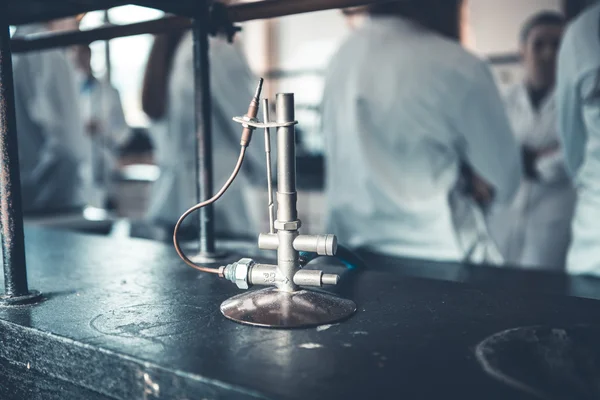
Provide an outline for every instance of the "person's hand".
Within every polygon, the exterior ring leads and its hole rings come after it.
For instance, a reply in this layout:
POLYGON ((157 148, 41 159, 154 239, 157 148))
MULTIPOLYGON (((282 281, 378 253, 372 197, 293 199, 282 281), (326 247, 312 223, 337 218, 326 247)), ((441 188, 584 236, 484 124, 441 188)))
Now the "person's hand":
POLYGON ((101 125, 99 121, 97 120, 91 120, 86 123, 86 124, 85 128, 87 133, 92 137, 95 137, 98 133, 99 135, 101 125))
POLYGON ((536 154, 537 158, 542 158, 548 156, 554 155, 556 152, 560 150, 560 146, 558 142, 555 142, 543 148, 536 150, 536 154))
POLYGON ((472 195, 475 200, 480 206, 484 207, 488 205, 492 202, 494 195, 493 188, 485 181, 480 177, 473 172, 471 181, 472 189, 472 195))
POLYGON ((462 178, 461 180, 464 182, 464 193, 470 197, 484 210, 493 200, 495 194, 492 186, 488 184, 485 180, 475 173, 469 165, 461 161, 460 169, 462 178))

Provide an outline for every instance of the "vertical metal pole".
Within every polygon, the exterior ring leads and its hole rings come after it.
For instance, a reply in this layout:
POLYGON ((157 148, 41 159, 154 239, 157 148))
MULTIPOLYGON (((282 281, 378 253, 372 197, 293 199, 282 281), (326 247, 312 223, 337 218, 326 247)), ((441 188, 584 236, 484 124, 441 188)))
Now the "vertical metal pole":
POLYGON ((28 287, 26 265, 20 178, 14 95, 9 25, 7 19, 6 1, 2 1, 0 7, 0 228, 5 291, 4 295, 0 297, 0 303, 7 303, 14 304, 26 299, 30 300, 40 293, 30 294, 28 287))
MULTIPOLYGON (((208 199, 212 196, 213 188, 212 136, 212 109, 210 84, 208 31, 209 27, 209 14, 208 1, 204 0, 199 2, 197 12, 192 27, 194 47, 195 122, 197 146, 196 153, 196 195, 198 203, 208 199)), ((213 257, 215 251, 214 214, 213 206, 209 205, 199 210, 199 256, 213 257)))
MULTIPOLYGON (((106 40, 105 43, 105 53, 106 75, 106 81, 110 83, 111 83, 112 73, 111 53, 110 48, 110 40, 106 40)), ((109 16, 109 12, 110 11, 106 10, 104 12, 103 21, 106 26, 108 26, 111 24, 109 16)))
MULTIPOLYGON (((296 291, 297 287, 293 282, 293 277, 299 268, 299 253, 293 248, 293 243, 299 233, 297 227, 293 227, 293 222, 299 224, 297 210, 296 175, 295 142, 295 126, 277 128, 277 215, 279 244, 278 249, 278 267, 280 272, 285 279, 283 283, 278 286, 280 290, 288 292, 296 291), (290 228, 283 227, 282 223, 292 223, 290 228)), ((289 93, 281 93, 276 95, 276 122, 289 122, 294 121, 294 95, 289 93)))
MULTIPOLYGON (((273 197, 272 177, 271 160, 270 128, 265 128, 264 132, 265 150, 266 157, 267 175, 268 208, 269 224, 269 233, 274 235, 274 219, 275 221, 274 210, 275 212, 273 197)), ((263 111, 263 120, 266 124, 270 121, 269 112, 269 106, 268 99, 263 99, 262 103, 263 111)))
MULTIPOLYGON (((107 207, 111 198, 111 183, 112 177, 105 156, 105 152, 110 154, 110 138, 114 133, 112 131, 110 110, 103 99, 105 95, 110 95, 107 93, 102 93, 100 97, 100 114, 105 128, 101 137, 101 145, 99 149, 95 149, 99 154, 99 163, 101 170, 103 196, 102 197, 102 204, 98 205, 101 209, 107 207)), ((111 51, 110 40, 105 40, 105 49, 106 81, 108 85, 112 85, 112 74, 111 51)), ((106 26, 110 26, 109 10, 104 10, 103 21, 106 26)), ((105 88, 99 81, 101 92, 110 88, 105 88)))

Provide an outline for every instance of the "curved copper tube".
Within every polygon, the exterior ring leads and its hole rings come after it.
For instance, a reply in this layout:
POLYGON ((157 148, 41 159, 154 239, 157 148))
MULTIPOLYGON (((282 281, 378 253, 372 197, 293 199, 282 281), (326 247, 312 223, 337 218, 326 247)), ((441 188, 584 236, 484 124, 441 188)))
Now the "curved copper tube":
POLYGON ((237 176, 241 168, 245 156, 246 148, 245 146, 241 146, 240 154, 235 167, 231 175, 222 187, 213 197, 190 208, 180 217, 174 229, 173 240, 175 249, 180 258, 189 266, 200 271, 210 273, 218 274, 223 277, 224 267, 216 268, 210 268, 197 265, 186 256, 180 246, 178 238, 178 232, 183 221, 192 213, 216 201, 223 195, 233 182, 237 176))

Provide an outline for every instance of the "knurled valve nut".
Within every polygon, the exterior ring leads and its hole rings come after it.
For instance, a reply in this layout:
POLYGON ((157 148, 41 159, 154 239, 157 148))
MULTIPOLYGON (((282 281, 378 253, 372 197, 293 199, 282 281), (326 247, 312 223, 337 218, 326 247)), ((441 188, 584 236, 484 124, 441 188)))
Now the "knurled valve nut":
POLYGON ((281 222, 277 220, 275 221, 274 222, 274 228, 277 230, 290 231, 294 231, 300 229, 301 225, 301 221, 299 220, 287 222, 281 222))
POLYGON ((249 284, 249 276, 250 268, 256 263, 251 259, 244 258, 240 260, 236 263, 234 275, 235 284, 237 285, 239 289, 248 289, 250 285, 249 284))

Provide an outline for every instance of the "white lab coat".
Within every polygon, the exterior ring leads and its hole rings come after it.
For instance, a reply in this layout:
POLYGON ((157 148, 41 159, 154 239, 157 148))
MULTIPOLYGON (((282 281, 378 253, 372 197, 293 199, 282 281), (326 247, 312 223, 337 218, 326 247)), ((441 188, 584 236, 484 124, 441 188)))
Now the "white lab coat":
POLYGON ((600 274, 600 95, 593 95, 595 91, 600 90, 598 76, 600 72, 600 46, 599 31, 600 5, 595 5, 577 19, 568 29, 563 39, 559 56, 559 64, 557 84, 557 105, 560 136, 563 146, 567 168, 574 179, 578 198, 572 226, 572 242, 567 259, 567 271, 576 274, 600 274))
MULTIPOLYGON (((488 218, 490 231, 506 261, 508 265, 532 268, 564 270, 567 250, 570 240, 570 227, 575 201, 575 192, 565 169, 564 158, 559 148, 540 158, 535 166, 540 180, 535 181, 523 178, 518 192, 512 204, 493 207, 488 218)), ((550 93, 538 110, 533 109, 525 84, 521 83, 510 88, 505 95, 506 107, 513 131, 518 142, 535 150, 543 150, 558 145, 558 136, 556 124, 556 106, 554 93, 550 93)))
MULTIPOLYGON (((73 70, 63 50, 49 50, 13 56, 13 63, 20 170, 22 187, 23 207, 25 212, 66 209, 84 205, 82 186, 82 162, 89 157, 89 144, 84 135, 78 104, 73 70)), ((41 32, 45 29, 42 25, 20 26, 15 33, 15 36, 41 32)))
MULTIPOLYGON (((194 91, 192 37, 189 32, 182 41, 175 57, 169 88, 167 123, 169 128, 161 135, 161 130, 153 130, 157 162, 162 171, 153 189, 148 216, 151 221, 174 225, 182 213, 196 203, 195 193, 196 187, 194 156, 195 152, 194 91)), ((210 74, 213 105, 213 143, 212 152, 214 168, 214 193, 222 186, 233 170, 239 154, 242 127, 230 119, 234 116, 244 115, 258 82, 251 72, 240 49, 220 38, 210 38, 210 74)), ((249 205, 244 199, 244 187, 250 184, 254 177, 267 175, 264 157, 264 146, 255 138, 248 149, 243 171, 222 198, 215 203, 215 229, 217 233, 228 234, 255 235, 258 231, 250 216, 249 205)), ((190 223, 198 218, 193 214, 185 222, 190 223)))
POLYGON ((94 120, 99 123, 100 130, 91 140, 91 157, 85 164, 86 171, 85 186, 87 204, 98 207, 104 207, 108 195, 114 195, 115 187, 112 178, 117 165, 119 147, 125 143, 130 136, 130 130, 126 122, 119 93, 109 82, 92 78, 88 81, 81 79, 79 83, 80 93, 80 102, 83 120, 86 124, 94 120))
POLYGON ((329 231, 337 235, 341 243, 354 247, 365 247, 388 254, 428 259, 502 262, 488 234, 483 214, 470 198, 458 191, 460 165, 463 160, 495 188, 497 201, 504 202, 511 200, 520 182, 521 164, 517 145, 511 133, 502 102, 487 65, 452 42, 400 18, 380 17, 370 19, 350 36, 334 57, 327 74, 323 105, 323 127, 326 138, 327 172, 327 216, 329 231))

